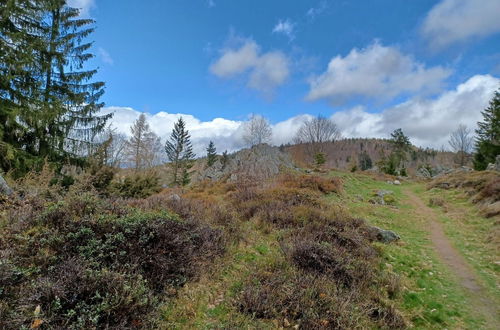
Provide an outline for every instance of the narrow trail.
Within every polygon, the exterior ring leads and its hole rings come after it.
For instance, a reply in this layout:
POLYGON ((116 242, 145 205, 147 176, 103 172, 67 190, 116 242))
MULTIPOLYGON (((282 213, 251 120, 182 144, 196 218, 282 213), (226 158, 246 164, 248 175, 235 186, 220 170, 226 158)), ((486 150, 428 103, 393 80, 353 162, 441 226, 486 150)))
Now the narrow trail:
POLYGON ((467 292, 472 304, 471 309, 483 315, 487 328, 498 329, 500 322, 500 311, 494 301, 489 297, 488 292, 480 283, 473 269, 455 247, 453 247, 450 241, 445 234, 444 229, 435 212, 422 201, 422 199, 409 189, 405 189, 404 192, 409 199, 409 203, 414 206, 417 213, 428 221, 430 236, 431 240, 438 255, 445 265, 453 272, 467 292))

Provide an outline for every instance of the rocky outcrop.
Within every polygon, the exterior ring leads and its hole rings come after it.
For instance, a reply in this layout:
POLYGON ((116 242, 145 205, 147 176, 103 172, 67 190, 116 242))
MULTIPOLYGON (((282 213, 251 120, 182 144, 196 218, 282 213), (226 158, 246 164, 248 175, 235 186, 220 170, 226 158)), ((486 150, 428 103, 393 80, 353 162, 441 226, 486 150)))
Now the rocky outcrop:
POLYGON ((11 195, 13 192, 11 188, 8 185, 2 176, 0 174, 0 194, 11 195))
POLYGON ((226 164, 223 164, 223 161, 220 157, 212 166, 201 169, 197 174, 193 176, 193 181, 212 180, 216 181, 218 180, 237 181, 243 179, 265 179, 278 175, 282 169, 293 169, 294 165, 289 154, 280 150, 278 147, 273 147, 266 144, 261 144, 248 149, 244 149, 233 154, 228 157, 226 164))
POLYGON ((496 159, 495 163, 492 163, 488 164, 488 166, 486 170, 495 171, 499 171, 500 173, 500 156, 499 154, 496 158, 496 159))
POLYGON ((416 173, 416 176, 422 178, 431 178, 432 176, 432 175, 428 169, 424 167, 422 167, 418 169, 416 173))

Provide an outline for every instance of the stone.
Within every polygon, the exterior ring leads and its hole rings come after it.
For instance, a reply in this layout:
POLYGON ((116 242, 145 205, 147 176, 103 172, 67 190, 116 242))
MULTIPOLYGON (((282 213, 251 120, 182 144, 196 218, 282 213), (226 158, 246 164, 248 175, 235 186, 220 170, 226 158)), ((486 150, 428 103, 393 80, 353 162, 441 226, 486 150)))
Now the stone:
POLYGON ((173 194, 169 196, 168 199, 173 201, 178 202, 182 199, 181 198, 180 196, 176 194, 173 194))
POLYGON ((392 183, 395 185, 401 185, 401 182, 398 180, 396 180, 392 183))
POLYGON ((386 195, 392 194, 395 192, 388 190, 378 190, 376 193, 376 194, 378 197, 382 197, 382 198, 386 195))
POLYGON ((13 192, 11 188, 8 185, 2 176, 0 174, 0 194, 11 195, 13 192))
POLYGON ((432 176, 428 169, 424 167, 422 167, 418 169, 416 173, 416 176, 422 178, 431 178, 432 176))
POLYGON ((385 230, 378 227, 372 227, 372 228, 375 232, 377 240, 384 243, 390 243, 396 241, 400 239, 400 236, 394 232, 389 230, 385 230))

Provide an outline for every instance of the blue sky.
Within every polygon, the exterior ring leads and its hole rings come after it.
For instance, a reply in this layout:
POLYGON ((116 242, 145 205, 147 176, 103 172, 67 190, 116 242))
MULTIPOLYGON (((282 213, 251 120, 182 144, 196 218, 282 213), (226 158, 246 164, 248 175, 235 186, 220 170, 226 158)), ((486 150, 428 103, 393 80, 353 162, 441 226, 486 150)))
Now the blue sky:
POLYGON ((115 111, 115 126, 126 133, 131 120, 141 112, 147 112, 153 128, 162 136, 167 135, 172 121, 180 114, 188 115, 201 141, 212 138, 231 149, 241 147, 236 141, 240 124, 252 113, 263 114, 275 127, 274 143, 287 142, 302 119, 309 115, 331 116, 343 130, 345 136, 387 136, 393 128, 403 127, 417 144, 435 146, 445 144, 447 134, 461 122, 473 128, 492 91, 500 86, 500 0, 420 0, 416 1, 382 0, 337 1, 333 0, 294 1, 176 0, 121 1, 101 0, 72 0, 71 4, 83 8, 82 14, 97 20, 97 29, 93 37, 96 57, 89 65, 99 67, 98 79, 106 82, 106 93, 103 98, 108 111, 115 111), (213 123, 215 118, 224 118, 224 124, 220 127, 213 123))

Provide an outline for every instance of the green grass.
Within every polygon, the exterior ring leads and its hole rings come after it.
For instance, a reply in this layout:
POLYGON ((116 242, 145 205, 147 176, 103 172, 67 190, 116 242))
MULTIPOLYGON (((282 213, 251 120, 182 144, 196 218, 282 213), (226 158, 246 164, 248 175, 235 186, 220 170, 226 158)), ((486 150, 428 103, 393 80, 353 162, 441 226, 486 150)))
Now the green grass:
MULTIPOLYGON (((445 203, 443 207, 434 207, 435 212, 439 215, 441 221, 444 225, 445 232, 453 244, 473 267, 485 286, 500 306, 500 292, 498 288, 500 285, 500 265, 497 263, 500 258, 498 252, 498 248, 492 240, 495 230, 495 222, 498 222, 498 218, 485 218, 481 216, 475 206, 460 191, 453 190, 432 189, 423 193, 424 201, 432 197, 439 197, 444 199, 445 203)), ((499 233, 497 228, 496 234, 499 233)))
POLYGON ((276 327, 271 321, 258 319, 239 312, 235 302, 236 296, 241 292, 244 283, 257 268, 261 268, 283 258, 276 236, 276 231, 265 235, 255 222, 250 221, 241 223, 245 240, 230 247, 225 259, 219 264, 201 277, 197 282, 188 284, 178 292, 178 297, 171 303, 164 306, 161 313, 162 322, 160 327, 171 329, 208 329, 247 328, 271 329, 276 327))
POLYGON ((399 186, 376 180, 370 176, 335 172, 330 175, 343 177, 345 184, 345 194, 340 197, 331 197, 332 202, 339 202, 346 206, 353 215, 364 218, 371 224, 397 232, 402 238, 401 242, 380 247, 386 263, 384 267, 390 268, 402 278, 405 287, 400 298, 400 303, 408 318, 416 328, 471 328, 480 327, 482 320, 478 319, 467 303, 467 298, 465 293, 449 270, 440 262, 430 242, 425 220, 416 216, 416 211, 406 202, 403 190, 409 188, 421 195, 425 190, 423 185, 406 183, 399 186), (368 201, 377 189, 392 190, 397 201, 394 206, 370 204, 368 201))

